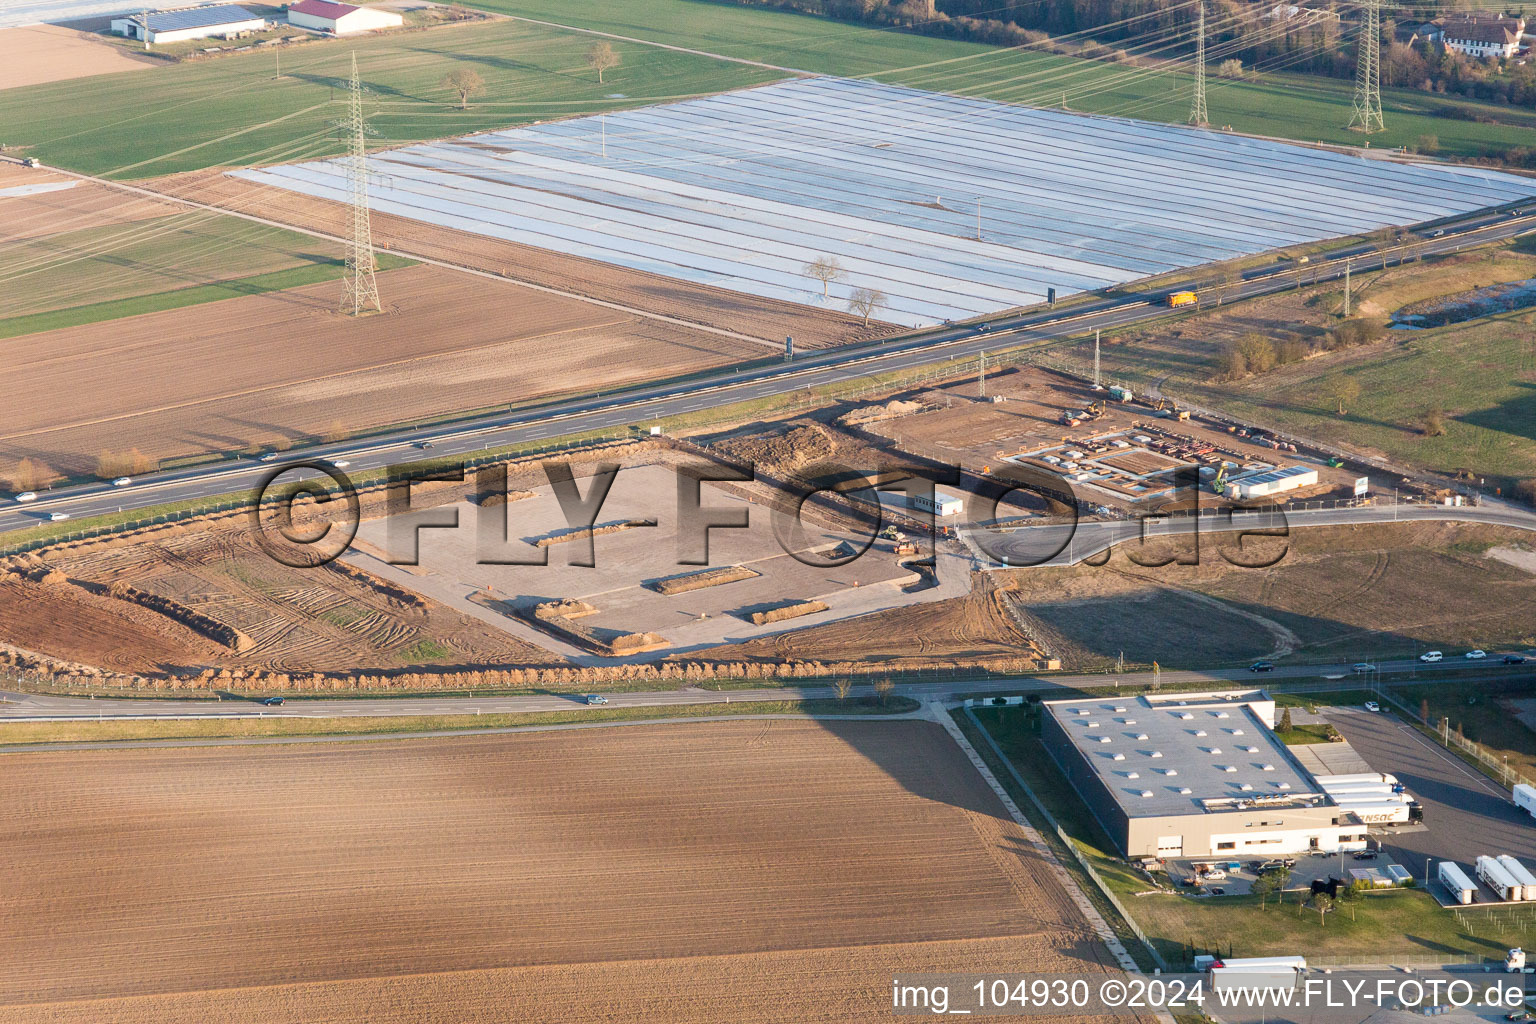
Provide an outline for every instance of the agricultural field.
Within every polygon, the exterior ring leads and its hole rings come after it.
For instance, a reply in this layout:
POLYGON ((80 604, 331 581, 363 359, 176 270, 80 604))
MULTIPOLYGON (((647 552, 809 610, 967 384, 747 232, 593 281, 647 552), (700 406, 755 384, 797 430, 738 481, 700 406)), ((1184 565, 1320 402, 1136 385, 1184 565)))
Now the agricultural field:
POLYGON ((142 71, 154 66, 154 62, 106 45, 88 33, 60 25, 29 25, 20 27, 0 27, 0 90, 137 70, 142 71))
POLYGON ((1165 553, 1156 543, 1141 553, 1122 546, 1105 567, 1016 570, 1004 573, 1020 616, 1050 655, 1061 658, 1065 667, 1087 671, 1111 667, 1123 653, 1127 665, 1158 661, 1166 667, 1238 666, 1260 657, 1329 664, 1415 655, 1428 646, 1454 650, 1536 645, 1529 609, 1536 600, 1536 573, 1496 556, 1495 549, 1529 550, 1534 541, 1527 531, 1449 524, 1384 525, 1296 530, 1289 538, 1262 541, 1266 552, 1283 555, 1273 567, 1258 570, 1230 564, 1220 552, 1229 542, 1214 536, 1203 541, 1199 565, 1146 568, 1129 560, 1133 552, 1147 562, 1165 553))
MULTIPOLYGON (((1442 327, 1386 331, 1381 340, 1335 351, 1320 351, 1304 359, 1234 380, 1222 380, 1221 350, 1254 332, 1271 338, 1293 336, 1311 345, 1341 323, 1342 289, 1335 283, 1218 308, 1179 323, 1104 337, 1102 360, 1105 376, 1143 389, 1153 383, 1169 394, 1247 422, 1333 444, 1400 464, 1450 474, 1462 469, 1507 494, 1515 481, 1536 476, 1536 406, 1529 397, 1536 380, 1536 351, 1529 342, 1536 316, 1530 309, 1495 314, 1442 327), (1356 382, 1359 392, 1340 416, 1333 386, 1341 376, 1356 382), (1426 415, 1436 409, 1443 413, 1443 434, 1431 435, 1425 429, 1426 415)), ((1363 265, 1353 279, 1352 314, 1378 324, 1402 308, 1502 282, 1516 282, 1536 277, 1536 255, 1522 245, 1488 247, 1475 252, 1378 271, 1363 265)), ((1055 348, 1051 354, 1081 373, 1092 364, 1091 342, 1055 348)))
POLYGON ((379 145, 389 145, 753 85, 781 77, 778 73, 694 55, 629 44, 615 44, 624 62, 600 83, 583 61, 590 37, 503 19, 419 32, 306 44, 285 55, 280 79, 274 54, 260 51, 172 65, 130 78, 112 75, 0 91, 0 123, 6 124, 5 147, 73 170, 122 179, 139 179, 210 167, 239 166, 336 154, 344 149, 332 123, 344 115, 350 56, 356 54, 360 75, 369 91, 367 111, 379 145), (472 68, 485 84, 465 111, 439 80, 454 68, 472 68))
POLYGON ((379 274, 386 313, 357 319, 337 313, 340 284, 332 282, 230 299, 216 304, 148 313, 134 319, 131 336, 117 320, 27 335, 7 343, 7 362, 15 394, 0 442, 0 478, 22 457, 40 458, 59 473, 91 474, 101 451, 134 447, 152 460, 247 451, 324 436, 339 438, 366 429, 518 403, 571 390, 577 368, 582 389, 606 388, 758 358, 761 348, 754 344, 435 267, 419 266, 379 274), (517 310, 515 316, 484 317, 487 309, 517 310), (54 399, 61 392, 74 396, 65 404, 54 399))
MULTIPOLYGON (((6 214, 0 237, 0 339, 341 279, 343 269, 338 246, 280 228, 151 199, 113 194, 101 185, 18 170, 0 177, 0 189, 10 180, 60 189, 31 195, 0 196, 0 213, 6 214)), ((385 254, 379 263, 383 270, 403 266, 407 261, 385 254)))
MULTIPOLYGON (((562 0, 476 0, 475 7, 548 22, 685 47, 817 73, 876 79, 913 86, 1044 107, 1066 106, 1072 110, 1183 124, 1189 113, 1192 79, 1182 71, 1129 69, 1124 65, 917 35, 759 7, 694 0, 626 0, 574 7, 562 0)), ((1254 135, 1356 146, 1360 137, 1348 130, 1354 84, 1350 81, 1272 73, 1257 81, 1209 80, 1210 122, 1254 135)), ((1536 126, 1536 114, 1410 90, 1383 88, 1382 99, 1387 131, 1371 138, 1373 148, 1413 147, 1422 135, 1437 135, 1442 155, 1462 158, 1506 149, 1517 131, 1536 126), (1485 120, 1471 121, 1453 113, 1453 108, 1474 111, 1485 120)))
POLYGON ((1109 959, 1052 873, 946 734, 935 723, 783 720, 691 723, 567 732, 344 744, 8 754, 3 813, 11 927, 1 939, 0 1015, 15 1024, 155 1020, 421 1022, 505 1016, 526 1020, 873 1021, 888 1018, 890 976, 905 971, 1102 971, 1109 959))

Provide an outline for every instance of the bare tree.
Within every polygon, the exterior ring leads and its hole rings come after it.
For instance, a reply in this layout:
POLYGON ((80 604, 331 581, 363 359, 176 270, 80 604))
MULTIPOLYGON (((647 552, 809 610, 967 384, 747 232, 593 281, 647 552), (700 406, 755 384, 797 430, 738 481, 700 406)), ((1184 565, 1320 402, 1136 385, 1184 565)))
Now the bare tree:
POLYGON ((834 686, 837 697, 840 702, 846 701, 852 688, 851 678, 847 677, 840 677, 834 681, 834 686))
POLYGON ((586 63, 598 72, 600 85, 603 82, 603 76, 605 71, 619 66, 622 58, 609 42, 595 42, 586 52, 586 63))
POLYGON ((865 287, 860 287, 855 289, 849 299, 848 306, 851 311, 862 316, 864 326, 868 326, 871 316, 875 309, 884 306, 887 301, 887 296, 881 290, 865 287))
POLYGON ((879 698, 882 706, 886 704, 887 698, 894 688, 894 684, 889 677, 882 677, 875 680, 873 684, 874 691, 879 698))
POLYGON ((28 457, 21 459, 11 477, 13 488, 17 491, 34 491, 48 488, 59 479, 59 474, 50 466, 42 461, 28 457))
POLYGON ((820 256, 803 268, 803 273, 807 276, 817 280, 823 284, 824 298, 829 297, 829 286, 831 282, 843 276, 844 272, 835 257, 829 256, 820 256))
POLYGON ((484 82, 480 75, 473 70, 460 68, 449 72, 440 81, 440 86, 455 91, 459 97, 459 109, 466 109, 468 100, 472 96, 484 93, 484 82))

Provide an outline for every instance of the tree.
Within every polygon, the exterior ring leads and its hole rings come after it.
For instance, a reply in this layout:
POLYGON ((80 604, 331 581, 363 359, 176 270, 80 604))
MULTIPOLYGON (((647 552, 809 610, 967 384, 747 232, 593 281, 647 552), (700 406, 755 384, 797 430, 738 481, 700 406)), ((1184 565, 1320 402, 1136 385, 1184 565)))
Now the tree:
POLYGON ((850 297, 848 305, 851 311, 862 316, 864 325, 868 326, 870 318, 875 309, 884 305, 888 298, 881 290, 864 287, 859 287, 854 290, 850 297))
POLYGON ((834 686, 837 697, 840 702, 846 701, 851 689, 851 679, 848 677, 839 677, 834 682, 834 686))
POLYGON ((1278 727, 1278 731, 1283 732, 1290 732, 1294 730, 1291 708, 1287 707, 1283 711, 1278 727))
POLYGON ((832 281, 842 277, 844 272, 835 257, 827 256, 820 256, 803 268, 803 273, 807 276, 819 281, 823 284, 824 298, 829 297, 829 286, 832 281))
POLYGON ((1226 59, 1219 64, 1217 72, 1218 76, 1225 79, 1240 79, 1244 77, 1242 61, 1238 59, 1226 59))
POLYGON ((1439 142, 1437 136, 1433 134, 1422 134, 1418 138, 1415 148, 1420 154, 1431 155, 1435 153, 1439 150, 1439 142))
POLYGON ((1356 920, 1355 910, 1362 897, 1357 884, 1353 883, 1347 886, 1342 886, 1337 889, 1336 905, 1348 908, 1352 922, 1356 920))
POLYGON ((1422 424, 1423 434, 1428 437, 1444 436, 1446 429, 1444 411, 1436 405, 1424 413, 1422 424))
POLYGON ((588 66, 596 70, 599 76, 599 82, 602 83, 604 72, 620 65, 621 57, 609 42, 604 41, 595 43, 586 51, 586 61, 588 66))
POLYGON ((1326 925, 1326 914, 1334 909, 1335 900, 1322 891, 1313 896, 1310 902, 1313 908, 1319 912, 1321 924, 1326 925))
POLYGON ((459 109, 466 109, 468 99, 472 96, 484 93, 484 82, 480 75, 472 69, 461 69, 451 71, 443 76, 439 86, 455 91, 459 97, 459 109))
POLYGON ((1255 879, 1250 888, 1251 893, 1260 897, 1261 901, 1261 911, 1266 910, 1268 897, 1281 887, 1283 880, 1278 880, 1269 872, 1265 872, 1255 879))
POLYGON ((1325 392, 1334 403, 1338 415, 1343 417, 1347 412, 1347 407, 1360 397, 1361 389, 1360 384, 1353 378, 1342 374, 1333 378, 1325 387, 1325 392))
POLYGON ((59 478, 59 474, 50 466, 40 460, 28 457, 21 459, 11 477, 12 488, 18 492, 43 490, 49 487, 59 478))
POLYGON ((894 688, 894 684, 889 677, 882 677, 874 680, 873 687, 876 694, 879 698, 882 706, 886 704, 887 698, 894 688))

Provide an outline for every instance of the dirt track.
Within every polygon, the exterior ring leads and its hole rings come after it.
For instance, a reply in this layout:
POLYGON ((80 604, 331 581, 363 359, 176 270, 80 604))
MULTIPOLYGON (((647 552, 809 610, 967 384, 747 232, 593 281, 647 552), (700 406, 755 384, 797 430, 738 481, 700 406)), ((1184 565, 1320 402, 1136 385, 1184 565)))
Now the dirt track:
POLYGON ((7 879, 8 926, 0 935, 0 1019, 15 1021, 819 1020, 884 1020, 890 973, 900 970, 1097 970, 1086 927, 1015 826, 940 728, 927 722, 745 721, 350 745, 9 754, 0 795, 0 857, 7 879))
POLYGON ((387 314, 353 319, 335 313, 340 283, 330 283, 14 338, 6 343, 5 367, 12 396, 0 441, 0 464, 34 454, 62 470, 90 472, 100 451, 134 446, 153 457, 245 448, 316 436, 338 423, 347 432, 577 390, 596 390, 761 356, 760 347, 433 267, 412 267, 378 276, 387 314))
MULTIPOLYGON (((372 218, 373 237, 378 244, 509 276, 779 343, 791 335, 799 348, 818 348, 892 334, 897 328, 873 322, 867 329, 851 314, 832 313, 650 274, 376 212, 372 218)), ((300 227, 340 234, 347 230, 345 206, 233 178, 217 170, 167 177, 143 184, 172 195, 249 212, 300 227)))

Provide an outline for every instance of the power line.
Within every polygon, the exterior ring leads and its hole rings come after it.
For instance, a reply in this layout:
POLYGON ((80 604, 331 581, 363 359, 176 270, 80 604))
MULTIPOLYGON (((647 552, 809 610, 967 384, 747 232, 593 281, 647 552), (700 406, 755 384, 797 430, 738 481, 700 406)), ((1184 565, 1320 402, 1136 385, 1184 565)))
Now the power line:
POLYGON ((350 148, 348 163, 350 181, 351 231, 346 260, 345 288, 342 303, 342 310, 354 316, 360 315, 370 306, 376 311, 383 311, 375 279, 375 255, 372 247, 367 185, 366 135, 370 133, 363 114, 362 91, 354 52, 352 56, 349 90, 349 113, 344 125, 350 148))
POLYGON ((1205 10, 1203 1, 1198 8, 1197 44, 1194 68, 1194 93, 1191 113, 1189 119, 1190 124, 1199 127, 1206 127, 1209 123, 1206 104, 1206 91, 1205 10))
POLYGON ((1362 0, 1363 23, 1357 40, 1358 50, 1357 78, 1351 119, 1348 128, 1370 135, 1385 130, 1380 94, 1380 27, 1379 0, 1362 0))

